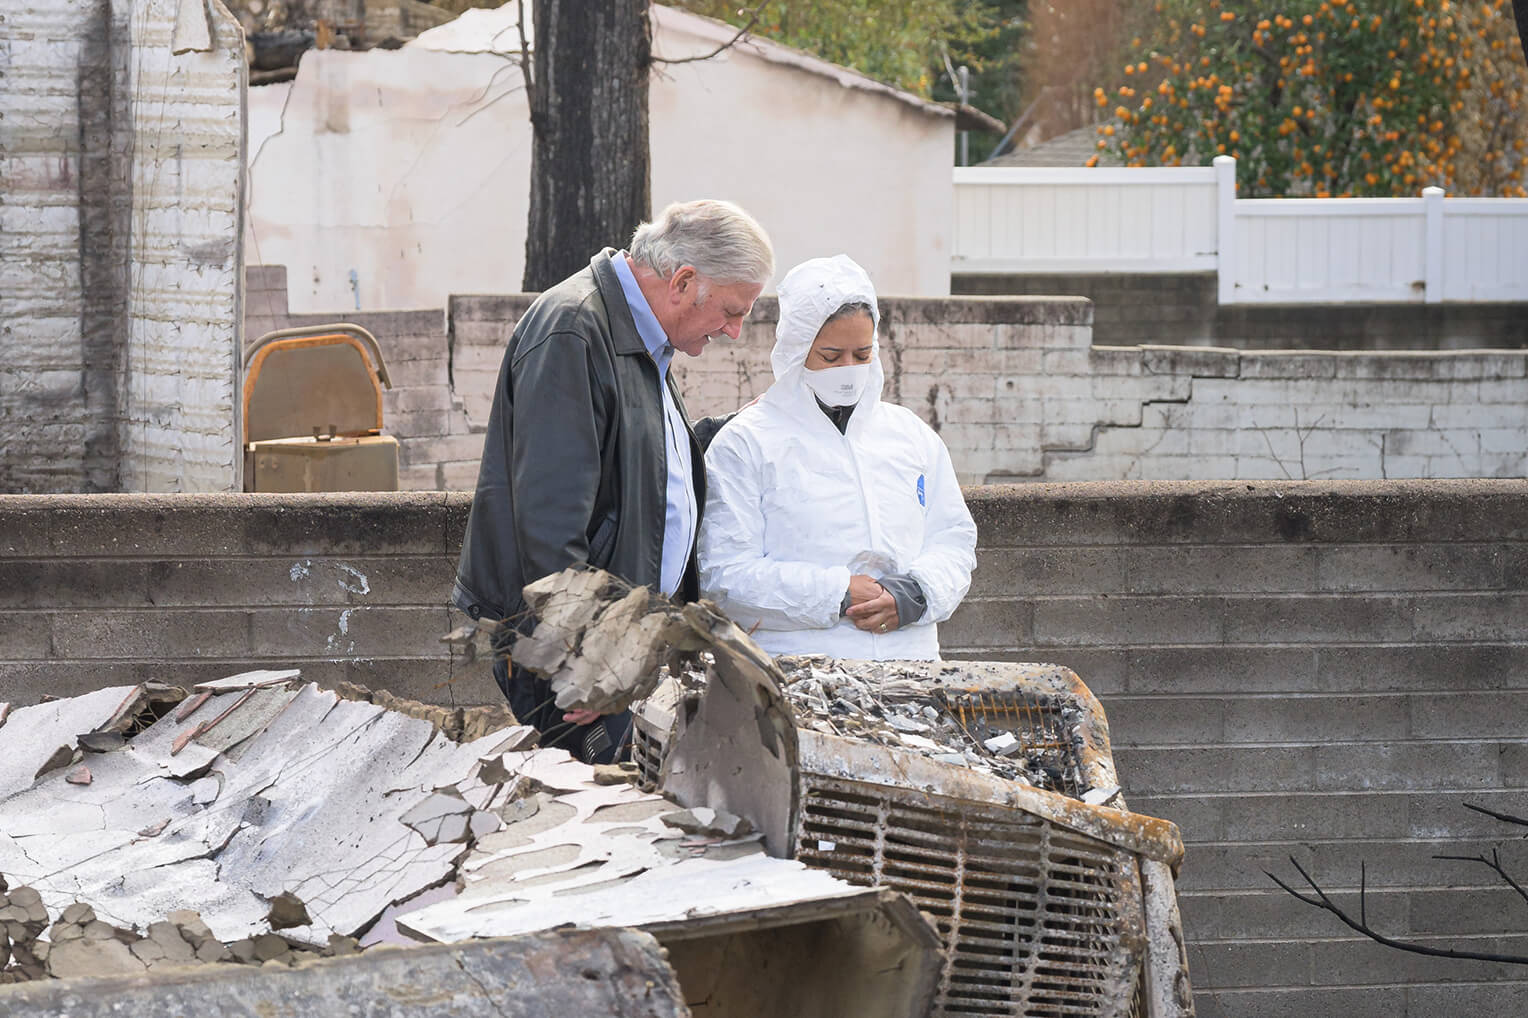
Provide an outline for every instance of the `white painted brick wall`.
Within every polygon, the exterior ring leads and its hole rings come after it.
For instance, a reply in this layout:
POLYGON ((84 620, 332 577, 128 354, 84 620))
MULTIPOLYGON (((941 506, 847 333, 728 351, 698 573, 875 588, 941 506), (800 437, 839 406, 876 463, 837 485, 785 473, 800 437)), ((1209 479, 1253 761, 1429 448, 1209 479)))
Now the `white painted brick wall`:
MULTIPOLYGON (((1316 479, 1523 476, 1528 469, 1528 353, 1514 351, 1398 353, 1247 352, 1203 347, 1091 347, 1086 306, 1074 300, 960 298, 928 300, 886 298, 882 336, 887 393, 939 428, 963 481, 1162 479, 1316 479)), ((458 298, 455 307, 452 397, 463 406, 447 435, 405 434, 407 486, 471 487, 503 346, 528 298, 458 298)), ((769 386, 775 307, 767 298, 756 308, 739 341, 714 344, 698 359, 679 357, 675 367, 692 417, 725 413, 751 400, 769 386)), ((387 314, 366 317, 386 348, 387 314)))
POLYGON ((0 491, 213 491, 238 487, 238 360, 243 315, 240 303, 244 62, 241 30, 220 4, 189 5, 167 0, 19 0, 5 6, 0 31, 0 150, 0 191, 0 480, 0 491), (172 35, 178 8, 201 20, 203 49, 173 54, 172 35))

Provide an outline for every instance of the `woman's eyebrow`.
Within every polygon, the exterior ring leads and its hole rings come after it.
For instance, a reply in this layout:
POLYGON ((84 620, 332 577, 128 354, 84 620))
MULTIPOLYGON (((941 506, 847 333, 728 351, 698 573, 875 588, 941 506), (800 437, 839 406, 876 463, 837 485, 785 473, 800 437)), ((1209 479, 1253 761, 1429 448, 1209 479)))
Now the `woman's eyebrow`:
POLYGON ((844 348, 834 347, 820 347, 816 350, 819 354, 834 353, 842 353, 844 348))

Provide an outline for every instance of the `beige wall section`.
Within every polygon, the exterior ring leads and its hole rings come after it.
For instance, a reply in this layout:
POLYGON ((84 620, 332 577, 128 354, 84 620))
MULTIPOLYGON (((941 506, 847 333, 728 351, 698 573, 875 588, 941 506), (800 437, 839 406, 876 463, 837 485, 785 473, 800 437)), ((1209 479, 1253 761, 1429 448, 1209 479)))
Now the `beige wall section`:
POLYGON ((250 89, 251 155, 246 247, 253 263, 286 265, 293 311, 442 306, 448 292, 517 291, 522 277, 529 188, 530 136, 519 68, 492 54, 449 54, 408 47, 392 51, 311 51, 303 55, 300 74, 292 84, 250 89))
MULTIPOLYGON (((777 278, 804 259, 843 252, 861 262, 882 294, 936 296, 950 293, 949 253, 953 218, 953 117, 934 114, 929 105, 810 56, 770 44, 748 41, 703 62, 655 66, 650 96, 652 206, 702 196, 722 196, 744 205, 765 225, 776 248, 777 278)), ((654 7, 655 53, 675 60, 710 53, 737 31, 669 8, 654 7)))
MULTIPOLYGON (((398 51, 307 52, 293 84, 251 89, 251 179, 247 241, 252 263, 287 265, 292 311, 442 307, 451 293, 514 292, 523 275, 531 142, 520 68, 502 54, 459 51, 489 45, 494 29, 483 28, 476 43, 432 43, 429 36, 398 51)), ((948 294, 953 118, 946 111, 843 70, 771 44, 755 43, 703 62, 657 67, 650 88, 653 205, 704 195, 737 200, 757 216, 775 238, 780 271, 805 258, 844 250, 864 262, 884 293, 948 294)), ((709 51, 732 34, 712 21, 657 7, 655 51, 675 58, 709 51)), ((499 35, 500 48, 518 45, 514 29, 499 35)))

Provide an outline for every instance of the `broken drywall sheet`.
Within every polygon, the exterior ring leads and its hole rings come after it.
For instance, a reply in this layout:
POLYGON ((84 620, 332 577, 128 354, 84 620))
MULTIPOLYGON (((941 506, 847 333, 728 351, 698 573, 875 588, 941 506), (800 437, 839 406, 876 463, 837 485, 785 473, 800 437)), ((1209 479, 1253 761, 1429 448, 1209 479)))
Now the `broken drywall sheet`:
POLYGON ((475 833, 501 824, 480 815, 495 791, 476 779, 480 759, 525 743, 529 729, 508 728, 464 744, 451 742, 430 723, 297 683, 296 672, 252 674, 214 683, 119 746, 104 752, 84 752, 85 784, 71 753, 37 777, 38 758, 115 719, 134 687, 18 710, 0 737, 0 827, 0 875, 36 889, 54 913, 75 902, 87 902, 107 923, 141 929, 179 909, 195 908, 220 940, 229 941, 269 931, 270 902, 287 891, 304 905, 312 922, 283 931, 293 941, 316 944, 361 931, 390 904, 451 879, 466 843, 427 836, 404 820, 443 787, 471 789, 477 801, 466 817, 475 833), (32 710, 49 733, 41 738, 15 722, 32 710), (26 753, 6 752, 10 742, 26 746, 26 753))

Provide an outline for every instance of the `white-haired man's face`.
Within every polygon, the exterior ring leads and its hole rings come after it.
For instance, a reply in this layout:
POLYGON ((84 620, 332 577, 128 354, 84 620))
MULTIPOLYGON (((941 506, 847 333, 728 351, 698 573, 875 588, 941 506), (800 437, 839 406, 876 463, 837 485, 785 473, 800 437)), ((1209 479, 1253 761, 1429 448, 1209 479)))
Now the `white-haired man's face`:
POLYGON ((711 339, 725 336, 737 340, 744 320, 762 291, 762 284, 742 283, 722 284, 699 275, 692 266, 683 266, 671 276, 667 283, 668 319, 662 323, 673 347, 691 356, 699 356, 711 339))

